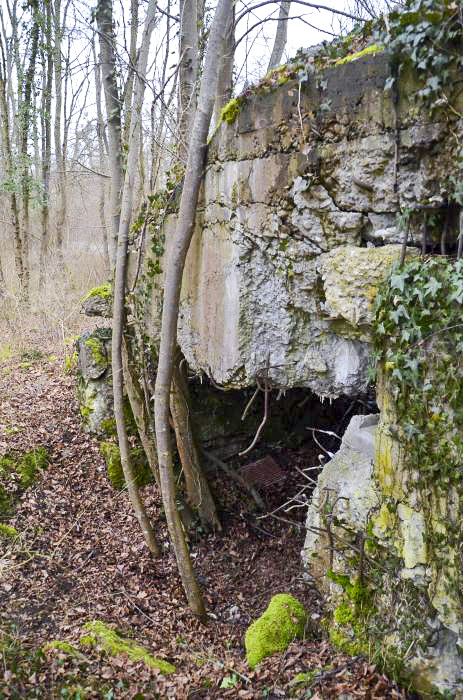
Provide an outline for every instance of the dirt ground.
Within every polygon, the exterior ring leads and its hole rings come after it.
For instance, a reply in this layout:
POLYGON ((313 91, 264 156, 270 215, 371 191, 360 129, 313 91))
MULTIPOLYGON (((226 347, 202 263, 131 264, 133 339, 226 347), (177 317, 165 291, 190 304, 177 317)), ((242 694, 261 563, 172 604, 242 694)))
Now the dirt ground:
MULTIPOLYGON (((363 658, 352 659, 333 650, 319 626, 324 604, 310 578, 304 578, 299 559, 303 540, 303 509, 285 515, 286 523, 271 516, 258 520, 251 501, 221 474, 212 474, 212 484, 220 507, 224 530, 220 535, 197 532, 191 542, 191 554, 207 603, 209 624, 201 624, 188 612, 155 485, 144 488, 143 495, 165 553, 161 560, 150 559, 125 491, 115 491, 109 484, 97 440, 81 431, 75 393, 75 377, 64 372, 62 352, 53 347, 44 347, 39 357, 24 351, 0 362, 0 453, 18 455, 37 446, 45 446, 50 455, 49 467, 29 489, 19 495, 14 514, 7 522, 20 532, 16 540, 0 544, 0 698, 135 698, 313 698, 411 698, 363 658), (251 672, 245 661, 244 634, 248 625, 264 610, 273 594, 291 592, 305 605, 311 619, 305 640, 293 643, 285 654, 272 656, 251 672), (176 664, 177 673, 167 676, 120 656, 112 657, 88 648, 75 658, 59 651, 45 652, 40 649, 45 642, 57 639, 77 644, 86 621, 100 619, 144 645, 152 654, 176 664), (298 673, 316 671, 309 686, 293 682, 298 673)), ((315 463, 317 448, 306 447, 273 454, 286 473, 285 485, 265 494, 269 513, 275 510, 301 487, 300 469, 315 463)), ((14 492, 19 486, 13 482, 8 487, 14 492)))

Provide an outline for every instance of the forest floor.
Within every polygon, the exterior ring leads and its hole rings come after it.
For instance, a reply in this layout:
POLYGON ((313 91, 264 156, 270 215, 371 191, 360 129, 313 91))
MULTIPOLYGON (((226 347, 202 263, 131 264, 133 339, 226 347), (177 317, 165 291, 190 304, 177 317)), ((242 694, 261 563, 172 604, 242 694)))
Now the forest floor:
MULTIPOLYGON (((210 623, 202 625, 188 612, 155 485, 144 488, 143 496, 165 551, 163 558, 153 561, 146 548, 125 491, 115 491, 108 482, 97 440, 81 431, 73 375, 64 373, 62 353, 42 342, 40 355, 25 351, 0 361, 0 454, 20 454, 41 445, 49 451, 49 465, 34 484, 19 496, 14 513, 7 523, 18 529, 18 539, 0 544, 0 698, 137 698, 309 698, 371 698, 405 698, 409 696, 362 658, 352 659, 334 650, 319 629, 322 601, 313 584, 302 576, 300 553, 303 541, 302 511, 292 511, 293 524, 270 517, 256 521, 251 503, 220 475, 212 479, 222 511, 224 530, 221 534, 198 535, 191 543, 191 553, 207 602, 210 623), (248 624, 263 612, 273 594, 291 592, 307 607, 311 623, 306 640, 293 643, 285 654, 272 656, 250 672, 245 660, 244 635, 248 624), (77 657, 58 651, 43 652, 42 645, 52 640, 65 640, 78 646, 84 624, 94 619, 102 620, 146 647, 153 654, 176 665, 176 673, 167 676, 122 656, 112 657, 86 647, 77 657), (294 684, 297 673, 315 671, 310 687, 294 684)), ((284 488, 266 496, 270 512, 300 488, 300 475, 296 468, 308 466, 308 450, 289 450, 278 457, 288 476, 284 488)))

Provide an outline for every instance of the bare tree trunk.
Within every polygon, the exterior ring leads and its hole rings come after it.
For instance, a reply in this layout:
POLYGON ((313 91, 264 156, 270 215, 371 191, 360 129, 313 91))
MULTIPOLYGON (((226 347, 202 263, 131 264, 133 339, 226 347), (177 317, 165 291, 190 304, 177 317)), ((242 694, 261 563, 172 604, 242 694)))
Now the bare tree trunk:
MULTIPOLYGON (((10 125, 6 85, 6 64, 2 39, 0 36, 0 50, 1 56, 0 79, 0 121, 6 169, 6 173, 8 180, 13 181, 14 173, 14 167, 13 154, 10 136, 10 125)), ((14 235, 14 253, 16 272, 19 279, 20 287, 23 287, 24 266, 19 214, 17 197, 13 186, 10 195, 10 205, 14 235)))
MULTIPOLYGON (((97 58, 94 38, 92 38, 92 50, 94 62, 94 69, 97 121, 98 160, 100 172, 104 172, 105 168, 104 137, 104 125, 101 100, 102 87, 101 82, 101 70, 99 62, 97 58)), ((105 183, 103 178, 99 178, 98 188, 99 188, 98 204, 100 223, 102 229, 105 265, 108 277, 111 273, 110 253, 105 214, 105 183)))
POLYGON ((179 48, 180 61, 179 76, 179 153, 181 161, 185 163, 187 158, 189 137, 192 129, 196 105, 196 83, 198 75, 198 25, 197 0, 180 0, 180 15, 179 48))
POLYGON ((205 60, 197 109, 192 133, 176 231, 169 254, 165 280, 160 348, 155 390, 155 420, 158 455, 163 502, 170 534, 172 540, 183 585, 190 607, 197 616, 204 617, 205 611, 202 596, 196 580, 176 505, 169 417, 170 392, 174 367, 180 290, 185 260, 192 236, 200 185, 203 177, 207 144, 207 137, 213 109, 217 85, 219 60, 227 26, 230 20, 232 0, 219 0, 211 27, 205 60))
POLYGON ((29 62, 24 81, 24 89, 19 130, 20 154, 22 163, 21 172, 22 225, 23 276, 23 284, 22 295, 24 300, 29 301, 30 261, 29 257, 30 219, 29 215, 30 195, 30 172, 28 148, 29 130, 32 114, 32 96, 34 87, 35 69, 39 45, 40 15, 38 5, 35 5, 32 19, 31 44, 29 62))
MULTIPOLYGON (((122 466, 132 505, 150 551, 156 556, 160 556, 160 548, 157 542, 150 522, 148 518, 136 484, 135 475, 131 461, 123 407, 123 371, 122 354, 123 332, 125 317, 125 297, 128 251, 128 240, 132 208, 132 197, 137 166, 139 135, 141 127, 141 114, 144 92, 144 86, 151 35, 153 31, 157 1, 150 0, 146 17, 139 57, 137 62, 133 104, 131 110, 127 160, 122 199, 117 248, 113 298, 112 370, 113 374, 114 409, 122 466)), ((101 17, 102 5, 107 5, 106 0, 100 0, 98 11, 101 17)))
POLYGON ((267 70, 269 72, 278 66, 281 62, 287 39, 288 17, 290 8, 291 0, 281 0, 279 14, 279 18, 277 24, 277 29, 273 47, 267 70))
POLYGON ((154 426, 154 422, 150 413, 149 408, 146 404, 144 394, 140 387, 130 349, 130 339, 124 336, 122 348, 123 371, 127 393, 135 420, 142 445, 151 470, 158 486, 160 489, 160 482, 154 426))
POLYGON ((98 0, 96 16, 99 35, 101 70, 105 96, 108 130, 109 152, 109 164, 111 176, 111 200, 110 205, 112 221, 111 235, 109 237, 109 245, 111 268, 115 265, 120 216, 120 201, 122 185, 122 157, 121 134, 121 104, 116 77, 115 39, 114 34, 112 10, 112 0, 98 0))
POLYGON ((49 242, 49 204, 50 182, 51 150, 51 115, 53 72, 51 7, 49 1, 45 5, 45 26, 44 30, 45 38, 44 47, 42 51, 44 67, 46 63, 46 74, 44 74, 44 88, 42 98, 42 176, 43 196, 41 211, 41 227, 40 268, 39 287, 42 288, 45 280, 45 272, 49 242))
MULTIPOLYGON (((54 132, 55 154, 57 171, 56 175, 57 189, 57 206, 55 224, 55 239, 58 258, 62 263, 63 255, 63 232, 66 220, 67 200, 66 149, 67 151, 66 124, 66 110, 64 110, 64 131, 62 127, 63 107, 63 75, 62 42, 67 11, 69 4, 69 0, 66 1, 62 19, 61 8, 61 0, 54 0, 53 22, 54 50, 53 54, 54 58, 55 90, 56 99, 55 106, 54 132)), ((68 63, 65 70, 69 70, 68 63)), ((65 87, 67 87, 67 78, 65 87)))
POLYGON ((215 530, 221 531, 221 524, 217 512, 214 500, 206 477, 202 468, 199 454, 194 437, 194 428, 192 420, 187 380, 181 369, 177 360, 174 367, 170 403, 171 412, 176 436, 177 446, 184 474, 188 504, 197 510, 201 521, 204 525, 215 530))
POLYGON ((138 10, 139 4, 138 0, 131 0, 131 14, 130 37, 129 62, 127 79, 122 100, 123 106, 123 128, 122 141, 127 144, 129 134, 131 111, 135 72, 135 67, 137 55, 138 16, 138 10))
POLYGON ((221 52, 218 79, 214 109, 213 123, 217 122, 222 107, 231 99, 233 88, 233 73, 234 61, 235 39, 234 26, 235 10, 233 5, 230 18, 227 24, 226 31, 221 52))

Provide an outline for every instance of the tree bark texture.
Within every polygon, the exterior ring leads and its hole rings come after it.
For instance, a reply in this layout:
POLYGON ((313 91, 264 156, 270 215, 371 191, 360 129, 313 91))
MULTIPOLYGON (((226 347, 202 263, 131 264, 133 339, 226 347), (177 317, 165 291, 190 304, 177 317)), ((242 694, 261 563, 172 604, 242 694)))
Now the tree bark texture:
POLYGON ((169 417, 170 395, 175 356, 180 289, 185 261, 193 232, 200 185, 203 178, 208 135, 217 87, 219 61, 232 7, 232 0, 219 0, 212 24, 204 64, 197 110, 190 142, 185 178, 181 196, 177 227, 168 256, 164 293, 159 357, 155 391, 155 422, 162 495, 168 526, 185 592, 192 611, 199 617, 206 615, 203 600, 196 580, 176 505, 169 417))
POLYGON ((109 245, 111 268, 113 268, 116 260, 116 253, 119 228, 122 181, 122 153, 121 130, 121 102, 117 84, 116 73, 115 39, 114 34, 112 6, 112 0, 98 0, 96 16, 99 35, 100 53, 100 60, 106 107, 108 131, 109 159, 109 164, 111 176, 111 197, 110 204, 112 225, 109 240, 109 245))
POLYGON ((123 370, 126 390, 137 427, 140 439, 149 465, 158 486, 160 489, 160 482, 154 426, 154 421, 147 405, 146 405, 144 393, 140 386, 137 376, 136 367, 133 361, 130 346, 131 339, 125 336, 123 340, 122 350, 123 370))
POLYGON ((222 529, 208 481, 203 470, 199 453, 195 440, 187 380, 177 360, 174 367, 170 401, 171 412, 179 455, 183 470, 187 494, 187 498, 189 505, 196 509, 203 525, 218 531, 222 529))
POLYGON ((198 23, 197 0, 180 0, 180 15, 179 48, 180 61, 179 72, 179 152, 180 158, 185 164, 188 154, 188 144, 192 129, 196 106, 196 85, 198 74, 198 23))
POLYGON ((235 10, 233 5, 228 21, 222 46, 220 59, 218 79, 214 109, 213 123, 217 122, 219 117, 221 108, 231 99, 233 88, 233 78, 235 39, 234 23, 235 17, 235 10))
MULTIPOLYGON (((125 319, 125 296, 128 250, 128 240, 132 208, 132 195, 137 165, 139 137, 145 78, 151 36, 154 26, 156 0, 150 0, 147 11, 141 46, 136 68, 136 75, 129 131, 128 152, 122 199, 117 246, 113 299, 112 369, 113 375, 114 408, 121 461, 130 499, 147 544, 154 556, 160 556, 160 550, 138 489, 131 460, 123 407, 123 369, 122 354, 123 330, 125 319)), ((111 71, 107 68, 114 76, 115 63, 111 71)))

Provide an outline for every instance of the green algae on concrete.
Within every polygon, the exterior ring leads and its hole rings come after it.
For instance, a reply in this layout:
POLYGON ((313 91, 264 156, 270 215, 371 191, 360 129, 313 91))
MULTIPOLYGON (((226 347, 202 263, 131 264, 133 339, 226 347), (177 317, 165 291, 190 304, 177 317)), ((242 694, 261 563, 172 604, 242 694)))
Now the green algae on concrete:
POLYGON ((245 636, 245 644, 248 664, 252 669, 265 658, 277 652, 284 652, 292 641, 302 638, 307 620, 307 615, 302 604, 290 594, 277 594, 271 600, 266 610, 248 629, 245 636))
POLYGON ((134 662, 142 662, 150 668, 158 669, 165 675, 176 672, 175 666, 161 659, 158 659, 151 655, 145 648, 138 644, 133 640, 121 637, 117 632, 103 622, 98 620, 94 620, 84 625, 83 629, 87 633, 80 640, 81 645, 89 647, 98 647, 104 650, 108 654, 112 656, 123 654, 127 655, 130 660, 134 662))

